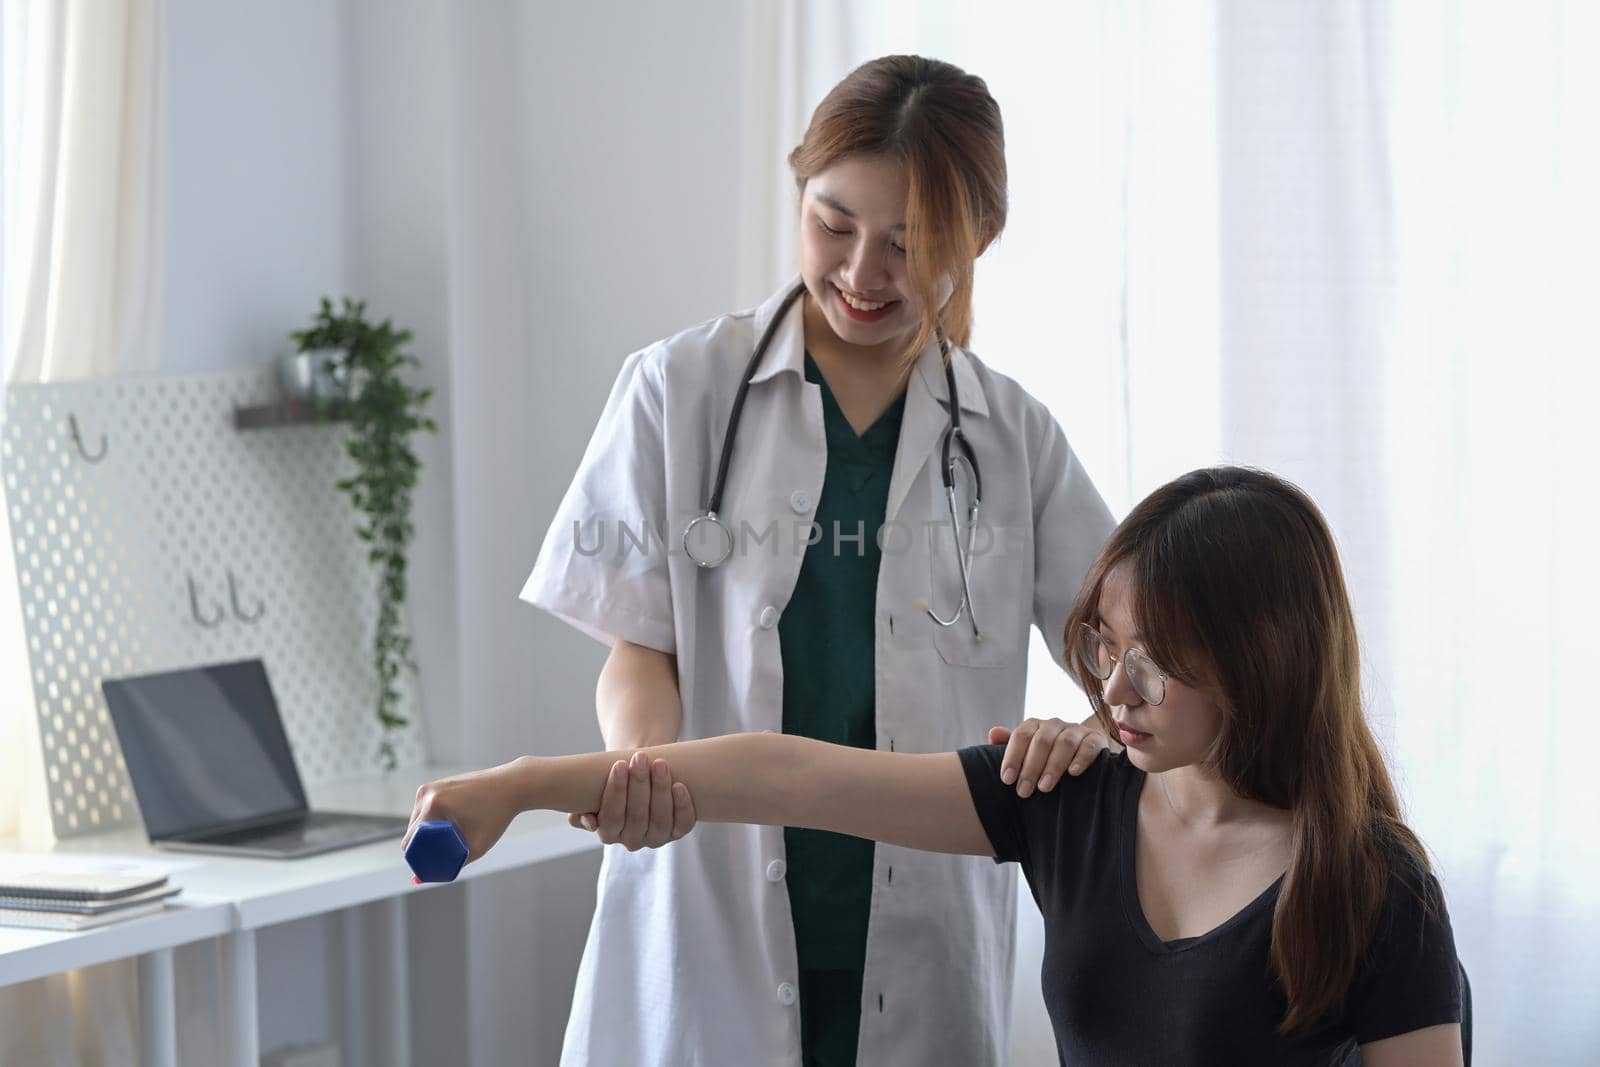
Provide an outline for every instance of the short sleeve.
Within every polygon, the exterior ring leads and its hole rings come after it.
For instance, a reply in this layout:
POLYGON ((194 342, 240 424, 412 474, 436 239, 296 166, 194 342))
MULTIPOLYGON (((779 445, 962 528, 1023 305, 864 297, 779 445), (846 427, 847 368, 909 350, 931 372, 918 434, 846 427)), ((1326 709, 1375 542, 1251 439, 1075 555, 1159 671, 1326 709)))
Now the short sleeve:
POLYGON ((1007 786, 1000 780, 1000 768, 1005 746, 987 745, 962 749, 958 753, 978 816, 994 850, 996 862, 1021 862, 1026 854, 1026 844, 1022 821, 1021 805, 1014 786, 1007 786))
POLYGON ((660 363, 648 350, 629 356, 618 377, 578 469, 552 521, 521 598, 549 612, 606 644, 618 638, 671 654, 676 648, 666 546, 665 418, 660 363))
POLYGON ((1035 792, 1025 799, 1017 795, 1015 786, 1003 783, 999 774, 1005 746, 986 745, 966 748, 958 752, 977 814, 994 850, 996 862, 1018 862, 1035 888, 1054 879, 1063 861, 1072 864, 1087 858, 1086 848, 1093 824, 1109 816, 1109 786, 1113 785, 1114 759, 1104 750, 1083 774, 1066 776, 1048 793, 1035 792))
POLYGON ((1071 449, 1059 424, 1045 412, 1042 445, 1034 465, 1033 519, 1035 551, 1033 617, 1058 665, 1064 662, 1064 626, 1068 614, 1091 564, 1115 525, 1110 512, 1082 464, 1071 449))
POLYGON ((1392 877, 1374 941, 1366 962, 1352 986, 1347 1016, 1357 1042, 1362 1044, 1437 1025, 1461 1022, 1462 1015, 1461 969, 1441 888, 1434 876, 1418 871, 1392 877))

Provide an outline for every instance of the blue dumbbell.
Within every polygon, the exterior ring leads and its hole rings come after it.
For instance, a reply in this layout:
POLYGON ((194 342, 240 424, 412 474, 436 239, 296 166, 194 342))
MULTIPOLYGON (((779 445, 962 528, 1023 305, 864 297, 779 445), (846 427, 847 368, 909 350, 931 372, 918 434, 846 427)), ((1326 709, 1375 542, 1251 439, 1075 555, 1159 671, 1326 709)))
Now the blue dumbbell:
POLYGON ((422 822, 418 825, 404 853, 407 862, 413 871, 415 883, 436 882, 449 882, 455 879, 468 857, 468 846, 454 823, 449 820, 431 820, 422 822))

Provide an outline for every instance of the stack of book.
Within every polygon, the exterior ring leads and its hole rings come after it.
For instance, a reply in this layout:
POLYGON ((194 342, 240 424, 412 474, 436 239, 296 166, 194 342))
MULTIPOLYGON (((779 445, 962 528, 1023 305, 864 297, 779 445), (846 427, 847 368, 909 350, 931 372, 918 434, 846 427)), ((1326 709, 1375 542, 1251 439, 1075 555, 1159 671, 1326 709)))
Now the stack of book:
POLYGON ((180 887, 169 883, 166 876, 37 871, 16 874, 0 871, 0 925, 71 931, 87 929, 157 912, 167 899, 179 893, 180 887))

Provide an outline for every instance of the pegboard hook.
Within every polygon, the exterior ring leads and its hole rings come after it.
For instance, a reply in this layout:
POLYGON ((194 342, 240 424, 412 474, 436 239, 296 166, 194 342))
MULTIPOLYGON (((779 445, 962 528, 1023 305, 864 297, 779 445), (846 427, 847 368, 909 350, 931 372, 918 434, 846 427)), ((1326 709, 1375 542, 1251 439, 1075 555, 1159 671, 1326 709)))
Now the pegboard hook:
POLYGON ((197 586, 191 574, 187 576, 188 589, 192 613, 196 622, 206 628, 214 628, 222 623, 225 612, 220 604, 215 605, 215 615, 209 619, 204 616, 201 611, 197 586))
POLYGON ((255 623, 264 615, 265 609, 264 602, 258 597, 256 607, 252 613, 245 612, 240 605, 237 580, 230 568, 227 572, 230 597, 235 616, 241 621, 247 623, 255 623))
POLYGON ((99 451, 92 455, 86 450, 78 420, 75 413, 69 413, 68 417, 70 434, 74 444, 83 459, 91 463, 100 463, 106 456, 108 445, 106 435, 101 433, 99 451))

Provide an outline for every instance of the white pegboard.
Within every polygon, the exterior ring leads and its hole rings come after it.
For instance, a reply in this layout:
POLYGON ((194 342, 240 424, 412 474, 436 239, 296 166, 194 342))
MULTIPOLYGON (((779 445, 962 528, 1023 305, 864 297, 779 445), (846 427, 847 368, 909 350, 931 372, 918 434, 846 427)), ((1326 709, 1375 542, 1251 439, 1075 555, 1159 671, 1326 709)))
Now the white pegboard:
MULTIPOLYGON (((354 530, 357 515, 335 483, 350 472, 341 426, 296 425, 241 431, 233 427, 233 407, 272 403, 277 397, 274 375, 267 369, 218 374, 8 387, 0 451, 53 824, 59 837, 139 824, 137 807, 100 689, 100 679, 260 656, 264 660, 303 780, 313 783, 377 771, 380 739, 370 648, 376 613, 376 579, 354 530)), ((423 754, 415 687, 403 671, 399 712, 413 723, 392 736, 400 766, 419 765, 423 754)))

